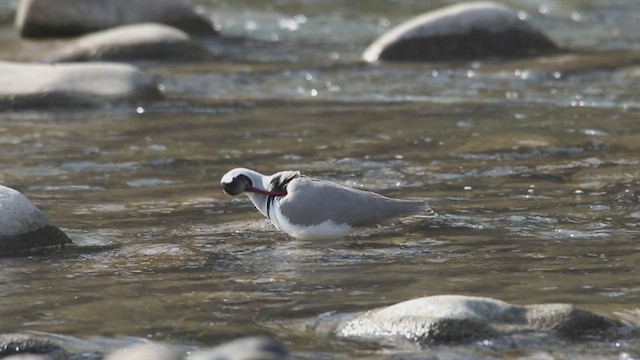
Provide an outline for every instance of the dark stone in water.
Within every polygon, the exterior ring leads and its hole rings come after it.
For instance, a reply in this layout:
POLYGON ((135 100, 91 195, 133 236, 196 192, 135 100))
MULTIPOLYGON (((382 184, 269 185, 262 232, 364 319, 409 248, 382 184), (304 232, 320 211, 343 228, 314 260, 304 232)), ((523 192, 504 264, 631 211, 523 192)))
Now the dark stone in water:
POLYGON ((366 49, 363 56, 366 61, 371 62, 380 60, 387 61, 445 61, 468 60, 488 58, 516 58, 558 52, 558 48, 548 37, 528 23, 520 19, 516 13, 500 5, 488 2, 464 3, 429 12, 406 21, 381 36, 366 49))
POLYGON ((68 353, 59 345, 54 342, 47 336, 40 336, 36 334, 24 333, 10 333, 8 334, 0 334, 0 358, 4 358, 15 355, 25 355, 30 354, 46 355, 46 358, 50 360, 58 360, 67 359, 68 353))
POLYGON ((21 193, 13 189, 0 185, 0 254, 17 254, 28 251, 32 249, 36 249, 54 246, 62 246, 72 242, 63 231, 49 222, 45 215, 21 193))
POLYGON ((16 16, 16 25, 23 37, 58 37, 75 36, 121 25, 148 22, 162 23, 179 28, 190 34, 200 36, 211 36, 217 33, 210 21, 194 11, 187 0, 54 0, 21 0, 16 16))
POLYGON ((47 225, 32 231, 14 236, 0 236, 0 255, 5 254, 18 254, 28 252, 32 249, 44 248, 45 247, 59 246, 63 249, 66 244, 72 244, 71 240, 64 232, 54 225, 47 225))

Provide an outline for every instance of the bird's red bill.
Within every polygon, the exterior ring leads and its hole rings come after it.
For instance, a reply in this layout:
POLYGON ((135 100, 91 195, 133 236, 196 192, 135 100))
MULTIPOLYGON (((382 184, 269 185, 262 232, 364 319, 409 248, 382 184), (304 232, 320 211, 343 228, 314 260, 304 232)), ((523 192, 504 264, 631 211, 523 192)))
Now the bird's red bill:
POLYGON ((268 196, 286 196, 288 192, 269 191, 257 188, 250 186, 246 186, 244 191, 262 194, 268 196))

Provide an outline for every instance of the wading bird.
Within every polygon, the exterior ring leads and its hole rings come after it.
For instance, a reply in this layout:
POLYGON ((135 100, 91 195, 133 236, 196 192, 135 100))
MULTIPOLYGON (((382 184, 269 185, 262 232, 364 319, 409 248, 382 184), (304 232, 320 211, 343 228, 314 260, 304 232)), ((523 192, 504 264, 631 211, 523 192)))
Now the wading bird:
POLYGON ((234 196, 245 192, 257 209, 279 229, 296 238, 305 239, 340 238, 350 233, 356 227, 373 226, 392 218, 407 215, 418 214, 431 215, 431 209, 422 201, 398 200, 370 192, 351 188, 327 181, 308 177, 297 171, 284 171, 267 176, 246 168, 236 168, 225 174, 220 181, 225 194, 234 196))

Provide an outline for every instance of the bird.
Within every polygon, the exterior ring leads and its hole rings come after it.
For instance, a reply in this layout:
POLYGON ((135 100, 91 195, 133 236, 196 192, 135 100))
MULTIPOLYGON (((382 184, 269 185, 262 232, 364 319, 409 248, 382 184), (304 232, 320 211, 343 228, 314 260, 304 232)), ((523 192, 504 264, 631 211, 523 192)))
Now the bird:
POLYGON ((411 215, 434 215, 429 206, 423 201, 393 199, 371 192, 344 186, 325 180, 309 177, 298 171, 283 171, 267 176, 248 168, 235 168, 226 173, 220 181, 224 193, 233 196, 245 193, 260 212, 267 217, 276 228, 285 232, 295 238, 305 240, 341 238, 351 233, 357 228, 376 225, 395 217, 411 215))

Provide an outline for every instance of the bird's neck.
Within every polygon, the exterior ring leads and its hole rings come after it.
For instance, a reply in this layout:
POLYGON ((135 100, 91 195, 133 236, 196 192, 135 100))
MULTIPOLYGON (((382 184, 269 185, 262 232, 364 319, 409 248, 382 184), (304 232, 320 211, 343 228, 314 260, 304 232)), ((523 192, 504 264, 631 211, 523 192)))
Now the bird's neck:
POLYGON ((267 210, 267 202, 268 196, 262 194, 254 193, 246 193, 254 205, 265 217, 269 217, 267 210))
MULTIPOLYGON (((275 201, 274 202, 274 197, 267 194, 264 194, 252 192, 246 192, 252 202, 257 209, 266 217, 272 220, 271 214, 274 210, 273 206, 275 201)), ((261 174, 251 170, 248 174, 252 181, 253 186, 259 189, 264 190, 269 190, 270 183, 272 178, 261 174)))

